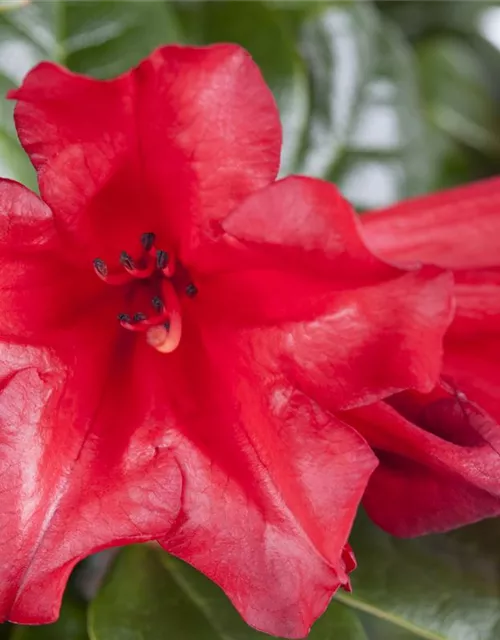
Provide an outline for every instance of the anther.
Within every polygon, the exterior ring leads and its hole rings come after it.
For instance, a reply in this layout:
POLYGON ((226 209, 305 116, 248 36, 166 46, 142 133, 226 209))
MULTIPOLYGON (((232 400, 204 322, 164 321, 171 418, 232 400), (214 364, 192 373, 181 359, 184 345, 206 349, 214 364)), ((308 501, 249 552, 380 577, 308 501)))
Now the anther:
POLYGON ((163 269, 167 266, 169 259, 168 253, 162 250, 158 250, 156 256, 157 266, 159 269, 163 269))
POLYGON ((108 273, 108 269, 106 264, 102 259, 98 258, 95 258, 93 262, 94 269, 95 269, 97 273, 103 277, 106 277, 108 273))
POLYGON ((133 322, 136 323, 141 322, 147 319, 147 316, 143 313, 137 312, 139 313, 134 314, 133 318, 133 322))
POLYGON ((163 301, 162 300, 159 296, 154 296, 151 301, 152 305, 155 310, 155 311, 160 312, 164 309, 163 301))
POLYGON ((117 315, 119 322, 130 324, 132 323, 132 319, 129 314, 121 313, 117 315))
POLYGON ((188 297, 193 297, 198 293, 198 289, 197 288, 193 283, 189 283, 186 287, 185 292, 188 297))
POLYGON ((142 234, 141 239, 141 243, 143 247, 146 251, 150 251, 152 248, 154 244, 155 240, 155 234, 151 232, 147 233, 142 234))
POLYGON ((122 252, 120 256, 120 263, 128 270, 134 270, 135 266, 132 258, 127 252, 123 251, 122 252))

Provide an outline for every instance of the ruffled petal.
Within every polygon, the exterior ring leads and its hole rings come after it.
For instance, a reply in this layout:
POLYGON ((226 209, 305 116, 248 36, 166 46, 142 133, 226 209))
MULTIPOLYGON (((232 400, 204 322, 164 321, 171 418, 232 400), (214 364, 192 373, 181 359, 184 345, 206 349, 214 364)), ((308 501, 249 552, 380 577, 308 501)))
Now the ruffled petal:
POLYGON ((454 269, 480 268, 498 266, 500 246, 500 178, 493 178, 430 195, 407 200, 385 209, 362 216, 363 235, 369 247, 384 259, 405 262, 420 261, 454 269))
POLYGON ((29 73, 20 89, 11 92, 10 97, 19 100, 14 115, 20 139, 38 171, 41 197, 54 210, 59 228, 81 250, 108 259, 115 258, 144 232, 155 231, 167 249, 178 249, 179 244, 197 244, 197 228, 206 226, 210 220, 221 218, 250 193, 272 181, 278 172, 281 141, 279 118, 273 98, 258 69, 246 52, 235 45, 218 45, 204 48, 170 46, 159 49, 132 71, 112 81, 99 81, 72 73, 54 64, 42 63, 29 73))
MULTIPOLYGON (((100 376, 98 364, 81 358, 75 371, 67 371, 64 362, 55 362, 41 352, 3 345, 1 350, 2 384, 0 403, 0 509, 2 516, 3 547, 0 568, 0 618, 26 624, 52 622, 57 618, 61 597, 71 569, 79 559, 108 546, 149 540, 168 531, 178 514, 182 489, 182 476, 166 434, 161 443, 151 437, 148 422, 140 425, 133 422, 134 398, 122 412, 123 399, 116 396, 117 384, 99 388, 100 376)), ((83 343, 85 352, 92 352, 91 332, 72 337, 87 340, 83 343)), ((106 372, 119 377, 119 360, 115 371, 106 372)))
POLYGON ((455 289, 457 308, 455 319, 445 340, 445 351, 443 367, 443 376, 469 398, 473 402, 479 405, 500 424, 500 269, 479 270, 456 273, 458 282, 455 289))
POLYGON ((358 223, 352 209, 333 186, 325 182, 306 178, 293 177, 278 182, 250 197, 221 224, 226 232, 212 250, 221 256, 224 241, 233 252, 225 265, 208 260, 206 252, 194 257, 193 272, 202 271, 209 275, 200 277, 199 313, 208 317, 220 316, 227 325, 259 327, 260 349, 271 351, 291 382, 329 410, 344 409, 375 400, 409 387, 425 391, 431 390, 439 377, 442 353, 442 338, 452 318, 452 277, 434 267, 417 270, 403 270, 392 267, 374 257, 360 239, 358 223))
POLYGON ((102 289, 92 272, 91 264, 87 269, 81 269, 78 260, 74 261, 72 255, 66 253, 60 242, 51 210, 36 195, 20 184, 9 180, 0 180, 0 269, 2 276, 0 283, 0 337, 4 340, 14 340, 19 342, 45 344, 52 342, 57 332, 74 322, 88 307, 89 301, 99 296, 102 289))
POLYGON ((345 413, 341 416, 365 438, 379 459, 379 464, 370 481, 364 497, 363 503, 370 517, 380 526, 393 535, 406 537, 450 530, 488 517, 500 515, 500 426, 487 414, 465 398, 461 393, 444 386, 427 395, 404 392, 391 399, 389 404, 380 403, 345 413))
POLYGON ((161 542, 166 549, 197 567, 222 587, 246 621, 257 629, 283 637, 298 638, 306 635, 312 623, 325 609, 333 593, 342 585, 349 589, 348 572, 356 566, 352 554, 345 546, 359 501, 375 461, 368 447, 351 429, 323 411, 306 397, 295 391, 283 377, 274 373, 274 359, 257 358, 246 335, 207 332, 203 336, 208 358, 198 356, 196 370, 191 372, 192 391, 198 399, 186 432, 191 443, 179 457, 186 481, 179 527, 161 542))
POLYGON ((353 568, 353 557, 345 547, 356 509, 376 461, 368 446, 353 430, 322 411, 307 398, 292 389, 285 379, 269 372, 273 361, 255 363, 247 336, 204 327, 201 336, 185 314, 186 337, 175 352, 165 357, 123 330, 117 341, 94 341, 95 328, 85 323, 67 333, 63 359, 51 369, 10 374, 0 406, 7 412, 1 427, 3 466, 1 499, 10 519, 3 523, 10 546, 2 565, 0 599, 2 616, 19 623, 51 622, 56 617, 64 585, 75 562, 87 554, 109 546, 158 538, 168 549, 197 566, 226 590, 248 622, 265 631, 291 637, 302 637, 341 584, 349 587, 348 571, 353 568))

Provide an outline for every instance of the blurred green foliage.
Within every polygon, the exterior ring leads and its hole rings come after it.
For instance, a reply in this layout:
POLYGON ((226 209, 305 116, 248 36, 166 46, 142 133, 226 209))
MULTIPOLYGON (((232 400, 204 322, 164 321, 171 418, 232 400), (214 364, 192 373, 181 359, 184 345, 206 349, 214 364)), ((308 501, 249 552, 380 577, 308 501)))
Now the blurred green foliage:
MULTIPOLYGON (((360 210, 383 206, 401 198, 497 173, 500 167, 499 77, 500 73, 500 5, 491 2, 415 1, 229 1, 46 1, 0 0, 0 94, 17 85, 29 68, 44 59, 54 60, 78 72, 104 78, 123 72, 160 44, 175 42, 202 44, 226 40, 240 43, 251 52, 275 94, 282 115, 284 138, 281 173, 300 172, 335 181, 360 210)), ((449 534, 401 542, 376 529, 361 514, 351 539, 360 565, 353 575, 354 594, 339 594, 309 636, 310 640, 497 640, 500 636, 500 524, 495 520, 449 534)), ((172 638, 178 640, 255 640, 266 637, 246 627, 220 589, 191 568, 151 546, 123 549, 88 605, 72 595, 80 580, 75 573, 72 592, 66 596, 59 623, 37 628, 0 625, 1 639, 127 640, 172 638)), ((16 139, 11 103, 0 99, 0 174, 36 187, 35 175, 16 139)))

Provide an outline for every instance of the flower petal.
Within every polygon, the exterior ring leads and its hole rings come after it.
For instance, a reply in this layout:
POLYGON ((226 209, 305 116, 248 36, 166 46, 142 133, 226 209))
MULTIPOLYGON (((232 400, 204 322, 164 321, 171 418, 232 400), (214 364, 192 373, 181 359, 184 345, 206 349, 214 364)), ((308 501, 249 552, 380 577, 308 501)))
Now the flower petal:
POLYGON ((258 69, 246 52, 235 45, 217 45, 204 48, 169 46, 157 50, 134 70, 112 81, 99 81, 71 73, 54 64, 42 63, 29 73, 20 89, 11 92, 10 97, 18 100, 15 116, 20 139, 38 171, 41 196, 54 211, 61 231, 84 251, 90 242, 92 250, 105 259, 126 248, 144 231, 155 231, 169 249, 181 242, 196 243, 196 228, 225 215, 248 194, 272 181, 278 171, 281 140, 279 118, 273 98, 258 69))
POLYGON ((439 377, 442 352, 442 338, 451 320, 451 276, 433 267, 417 270, 403 270, 391 267, 374 257, 361 241, 354 212, 332 184, 306 178, 293 177, 281 181, 251 196, 221 224, 233 242, 234 264, 244 265, 243 271, 231 270, 229 263, 201 282, 199 303, 208 317, 216 313, 225 317, 227 323, 260 328, 260 342, 263 349, 271 349, 292 382, 323 406, 333 411, 369 402, 409 387, 425 391, 431 390, 439 377))
POLYGON ((352 555, 344 548, 358 504, 376 461, 369 448, 353 430, 325 413, 261 364, 253 362, 246 337, 206 328, 199 338, 186 315, 188 336, 168 358, 123 331, 121 342, 106 344, 95 339, 95 328, 83 324, 66 337, 65 359, 51 370, 11 374, 0 403, 6 413, 0 431, 0 457, 3 471, 0 507, 10 518, 3 524, 10 546, 0 574, 1 615, 19 623, 51 622, 56 616, 64 584, 75 562, 89 553, 108 546, 158 538, 170 550, 204 571, 225 589, 247 620, 264 631, 302 638, 340 585, 349 586, 348 571, 353 568, 352 555))
MULTIPOLYGON (((0 569, 0 618, 20 623, 44 623, 54 621, 57 617, 63 590, 72 567, 82 557, 108 546, 148 540, 167 532, 178 513, 182 488, 182 478, 174 455, 168 447, 162 448, 152 441, 146 425, 141 429, 126 420, 131 416, 121 411, 122 402, 114 394, 116 387, 109 385, 99 404, 82 405, 90 398, 87 362, 80 362, 76 373, 65 375, 63 365, 33 351, 26 358, 26 349, 2 345, 2 386, 0 402, 0 511, 2 515, 3 548, 0 569)), ((92 351, 91 335, 87 335, 86 350, 92 351)))
POLYGON ((450 530, 488 517, 500 515, 500 426, 488 415, 455 391, 442 387, 425 396, 405 391, 390 400, 391 406, 380 403, 343 414, 342 418, 359 431, 372 447, 380 462, 369 483, 363 502, 372 520, 391 534, 405 537, 450 530))
POLYGON ((391 207, 362 216, 363 235, 369 247, 376 253, 385 259, 404 262, 419 261, 435 264, 445 268, 459 269, 497 266, 499 261, 500 213, 500 178, 494 178, 430 195, 406 200, 391 207))
POLYGON ((479 270, 457 273, 458 282, 455 289, 457 301, 457 312, 453 323, 445 340, 445 354, 443 368, 443 376, 455 386, 473 402, 479 405, 500 424, 500 392, 499 388, 500 372, 500 270, 479 270))
POLYGON ((66 255, 59 241, 51 210, 33 193, 20 184, 9 180, 0 179, 0 268, 2 275, 0 283, 0 337, 5 340, 14 340, 26 343, 48 344, 55 339, 54 332, 66 326, 85 310, 91 298, 98 294, 100 288, 89 264, 87 269, 82 269, 76 264, 71 255, 66 255))
POLYGON ((274 362, 254 359, 246 337, 222 332, 215 336, 211 330, 203 336, 208 358, 199 353, 196 370, 191 371, 191 391, 199 399, 186 426, 190 445, 179 457, 186 479, 183 504, 178 528, 161 542, 166 549, 194 565, 221 586, 248 623, 264 632, 299 639, 307 634, 312 623, 324 610, 333 593, 343 584, 349 589, 348 572, 354 565, 352 554, 344 548, 360 498, 373 467, 374 459, 368 447, 351 429, 323 411, 303 395, 293 390, 285 379, 269 371, 274 362))

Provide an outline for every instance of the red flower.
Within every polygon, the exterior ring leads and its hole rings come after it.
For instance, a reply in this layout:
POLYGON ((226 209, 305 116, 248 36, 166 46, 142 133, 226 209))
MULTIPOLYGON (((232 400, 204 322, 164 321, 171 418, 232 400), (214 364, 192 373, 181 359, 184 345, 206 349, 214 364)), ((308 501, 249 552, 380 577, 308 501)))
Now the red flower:
POLYGON ((346 418, 371 444, 380 462, 368 486, 364 504, 374 520, 391 533, 404 536, 451 529, 486 517, 500 514, 500 179, 493 179, 399 204, 389 209, 363 217, 365 237, 372 249, 387 259, 400 263, 419 260, 452 269, 455 277, 456 316, 444 340, 444 357, 441 383, 434 391, 425 395, 403 391, 384 404, 360 410, 346 418))
POLYGON ((2 616, 24 624, 54 621, 68 573, 79 559, 106 546, 156 539, 168 550, 192 563, 223 587, 248 622, 268 632, 291 637, 302 637, 355 565, 346 541, 359 500, 376 462, 371 450, 355 431, 314 404, 331 393, 330 379, 335 380, 332 404, 339 409, 372 401, 406 387, 429 391, 438 375, 440 342, 450 319, 449 278, 438 269, 399 270, 375 258, 362 244, 353 212, 332 185, 301 177, 275 182, 280 153, 280 126, 273 98, 247 53, 232 45, 198 48, 166 47, 155 52, 137 68, 113 81, 101 82, 67 72, 54 64, 40 64, 11 97, 18 99, 15 116, 21 142, 38 170, 41 199, 14 182, 0 183, 0 334, 4 343, 0 443, 0 513, 4 513, 0 603, 2 616))

